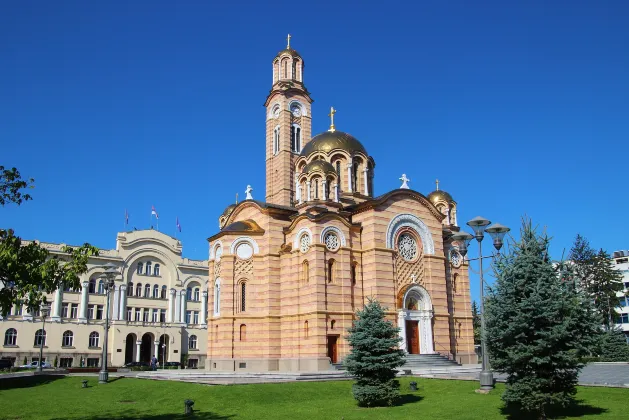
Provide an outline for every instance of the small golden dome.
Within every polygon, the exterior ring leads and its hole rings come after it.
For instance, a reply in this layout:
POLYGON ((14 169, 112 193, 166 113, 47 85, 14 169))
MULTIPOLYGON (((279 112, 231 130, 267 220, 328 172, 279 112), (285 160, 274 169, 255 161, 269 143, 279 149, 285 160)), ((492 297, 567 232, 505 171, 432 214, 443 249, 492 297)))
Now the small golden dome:
POLYGON ((220 232, 250 232, 261 233, 265 231, 252 219, 246 219, 248 220, 238 221, 234 222, 229 225, 225 226, 220 232))
POLYGON ((309 142, 304 147, 301 152, 301 156, 308 156, 312 153, 317 151, 327 153, 338 149, 346 151, 351 154, 359 152, 367 156, 369 156, 364 146, 356 138, 349 134, 341 131, 327 131, 316 136, 309 142))
POLYGON ((441 190, 436 190, 432 192, 427 196, 427 197, 432 204, 435 205, 440 201, 445 201, 449 203, 455 202, 454 201, 451 195, 445 191, 441 190))
POLYGON ((222 216, 229 216, 233 211, 236 206, 236 204, 230 204, 230 205, 226 207, 224 211, 221 215, 222 216))
POLYGON ((286 53, 294 57, 297 57, 301 58, 300 54, 295 50, 289 47, 281 51, 277 54, 277 57, 281 56, 281 55, 286 53))
POLYGON ((307 173, 315 171, 320 171, 324 173, 336 173, 336 171, 332 164, 323 160, 317 159, 309 163, 303 168, 302 173, 307 173))

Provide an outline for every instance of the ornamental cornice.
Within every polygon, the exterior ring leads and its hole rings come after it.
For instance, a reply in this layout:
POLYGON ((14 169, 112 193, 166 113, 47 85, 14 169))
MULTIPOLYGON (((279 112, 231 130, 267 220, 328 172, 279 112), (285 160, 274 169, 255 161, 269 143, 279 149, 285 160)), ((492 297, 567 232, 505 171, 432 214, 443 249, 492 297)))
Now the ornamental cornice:
POLYGON ((446 216, 440 213, 432 203, 422 194, 416 191, 408 189, 396 189, 370 200, 344 208, 354 214, 359 214, 365 211, 372 210, 378 206, 379 206, 391 198, 398 196, 405 196, 413 199, 424 205, 438 221, 442 221, 446 216))
POLYGON ((308 221, 317 223, 328 219, 340 221, 344 225, 349 228, 360 228, 360 224, 353 224, 348 220, 342 216, 336 213, 330 212, 326 212, 315 215, 305 213, 298 216, 292 220, 291 224, 283 229, 285 234, 290 234, 294 229, 299 222, 303 220, 308 220, 308 221))

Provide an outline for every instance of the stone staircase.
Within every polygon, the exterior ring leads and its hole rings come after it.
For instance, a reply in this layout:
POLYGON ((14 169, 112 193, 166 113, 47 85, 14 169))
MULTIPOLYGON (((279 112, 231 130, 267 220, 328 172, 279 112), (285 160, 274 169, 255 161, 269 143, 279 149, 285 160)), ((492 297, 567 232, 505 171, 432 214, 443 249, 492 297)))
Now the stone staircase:
POLYGON ((425 376, 459 376, 472 377, 477 376, 480 371, 480 365, 470 365, 462 366, 455 361, 451 360, 446 357, 439 354, 428 354, 416 355, 408 354, 406 357, 406 362, 400 369, 401 373, 425 376))

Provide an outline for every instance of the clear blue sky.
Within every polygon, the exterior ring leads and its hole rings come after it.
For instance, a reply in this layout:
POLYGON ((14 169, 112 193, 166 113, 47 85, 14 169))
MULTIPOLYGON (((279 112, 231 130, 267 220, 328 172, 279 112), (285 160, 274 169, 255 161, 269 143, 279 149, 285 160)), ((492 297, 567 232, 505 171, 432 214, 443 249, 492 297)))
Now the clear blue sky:
POLYGON ((399 186, 402 172, 411 177, 411 187, 428 195, 437 177, 458 202, 460 222, 481 215, 517 229, 525 213, 553 236, 552 255, 558 259, 578 232, 606 250, 629 249, 628 198, 625 181, 629 134, 629 1, 506 1, 359 2, 61 1, 4 1, 0 18, 0 165, 18 167, 22 174, 36 179, 35 200, 20 207, 0 208, 0 225, 13 227, 23 237, 78 245, 86 240, 101 248, 114 248, 116 232, 123 229, 125 207, 130 212, 130 228, 148 228, 152 204, 159 211, 161 231, 174 235, 176 215, 181 220, 184 256, 207 258, 207 238, 217 231, 219 213, 251 184, 256 199, 264 199, 264 100, 271 86, 273 57, 284 47, 287 32, 293 36, 291 44, 305 59, 305 82, 313 97, 313 134, 327 129, 329 106, 337 108, 336 127, 359 138, 377 162, 375 185, 377 195, 399 186))

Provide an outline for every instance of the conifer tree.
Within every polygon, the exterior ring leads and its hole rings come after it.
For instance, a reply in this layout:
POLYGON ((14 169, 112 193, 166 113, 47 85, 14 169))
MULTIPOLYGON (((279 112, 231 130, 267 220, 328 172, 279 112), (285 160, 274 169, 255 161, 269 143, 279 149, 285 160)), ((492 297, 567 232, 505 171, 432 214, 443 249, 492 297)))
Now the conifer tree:
POLYGON ((629 345, 623 332, 618 328, 611 328, 602 335, 600 355, 602 361, 611 362, 629 362, 629 345))
POLYGON ((481 344, 481 322, 480 315, 476 301, 473 301, 472 304, 473 326, 474 344, 481 344))
POLYGON ((517 242, 512 242, 510 248, 495 261, 494 266, 496 281, 486 301, 487 344, 492 364, 496 370, 507 374, 507 387, 502 397, 507 406, 527 413, 527 417, 545 418, 546 409, 551 405, 565 406, 573 402, 580 366, 577 353, 583 351, 585 338, 594 334, 595 323, 580 324, 584 321, 584 313, 581 309, 584 299, 570 281, 566 281, 555 271, 548 254, 549 239, 544 235, 538 235, 529 220, 525 220, 521 229, 521 239, 517 242))
POLYGON ((385 319, 385 310, 377 300, 370 298, 363 310, 356 311, 357 318, 349 330, 349 336, 346 337, 351 346, 351 352, 346 358, 344 363, 348 372, 355 377, 356 381, 352 389, 354 397, 360 406, 367 406, 392 405, 399 397, 399 383, 396 379, 397 369, 404 364, 404 353, 399 347, 400 342, 399 331, 391 322, 385 319))

